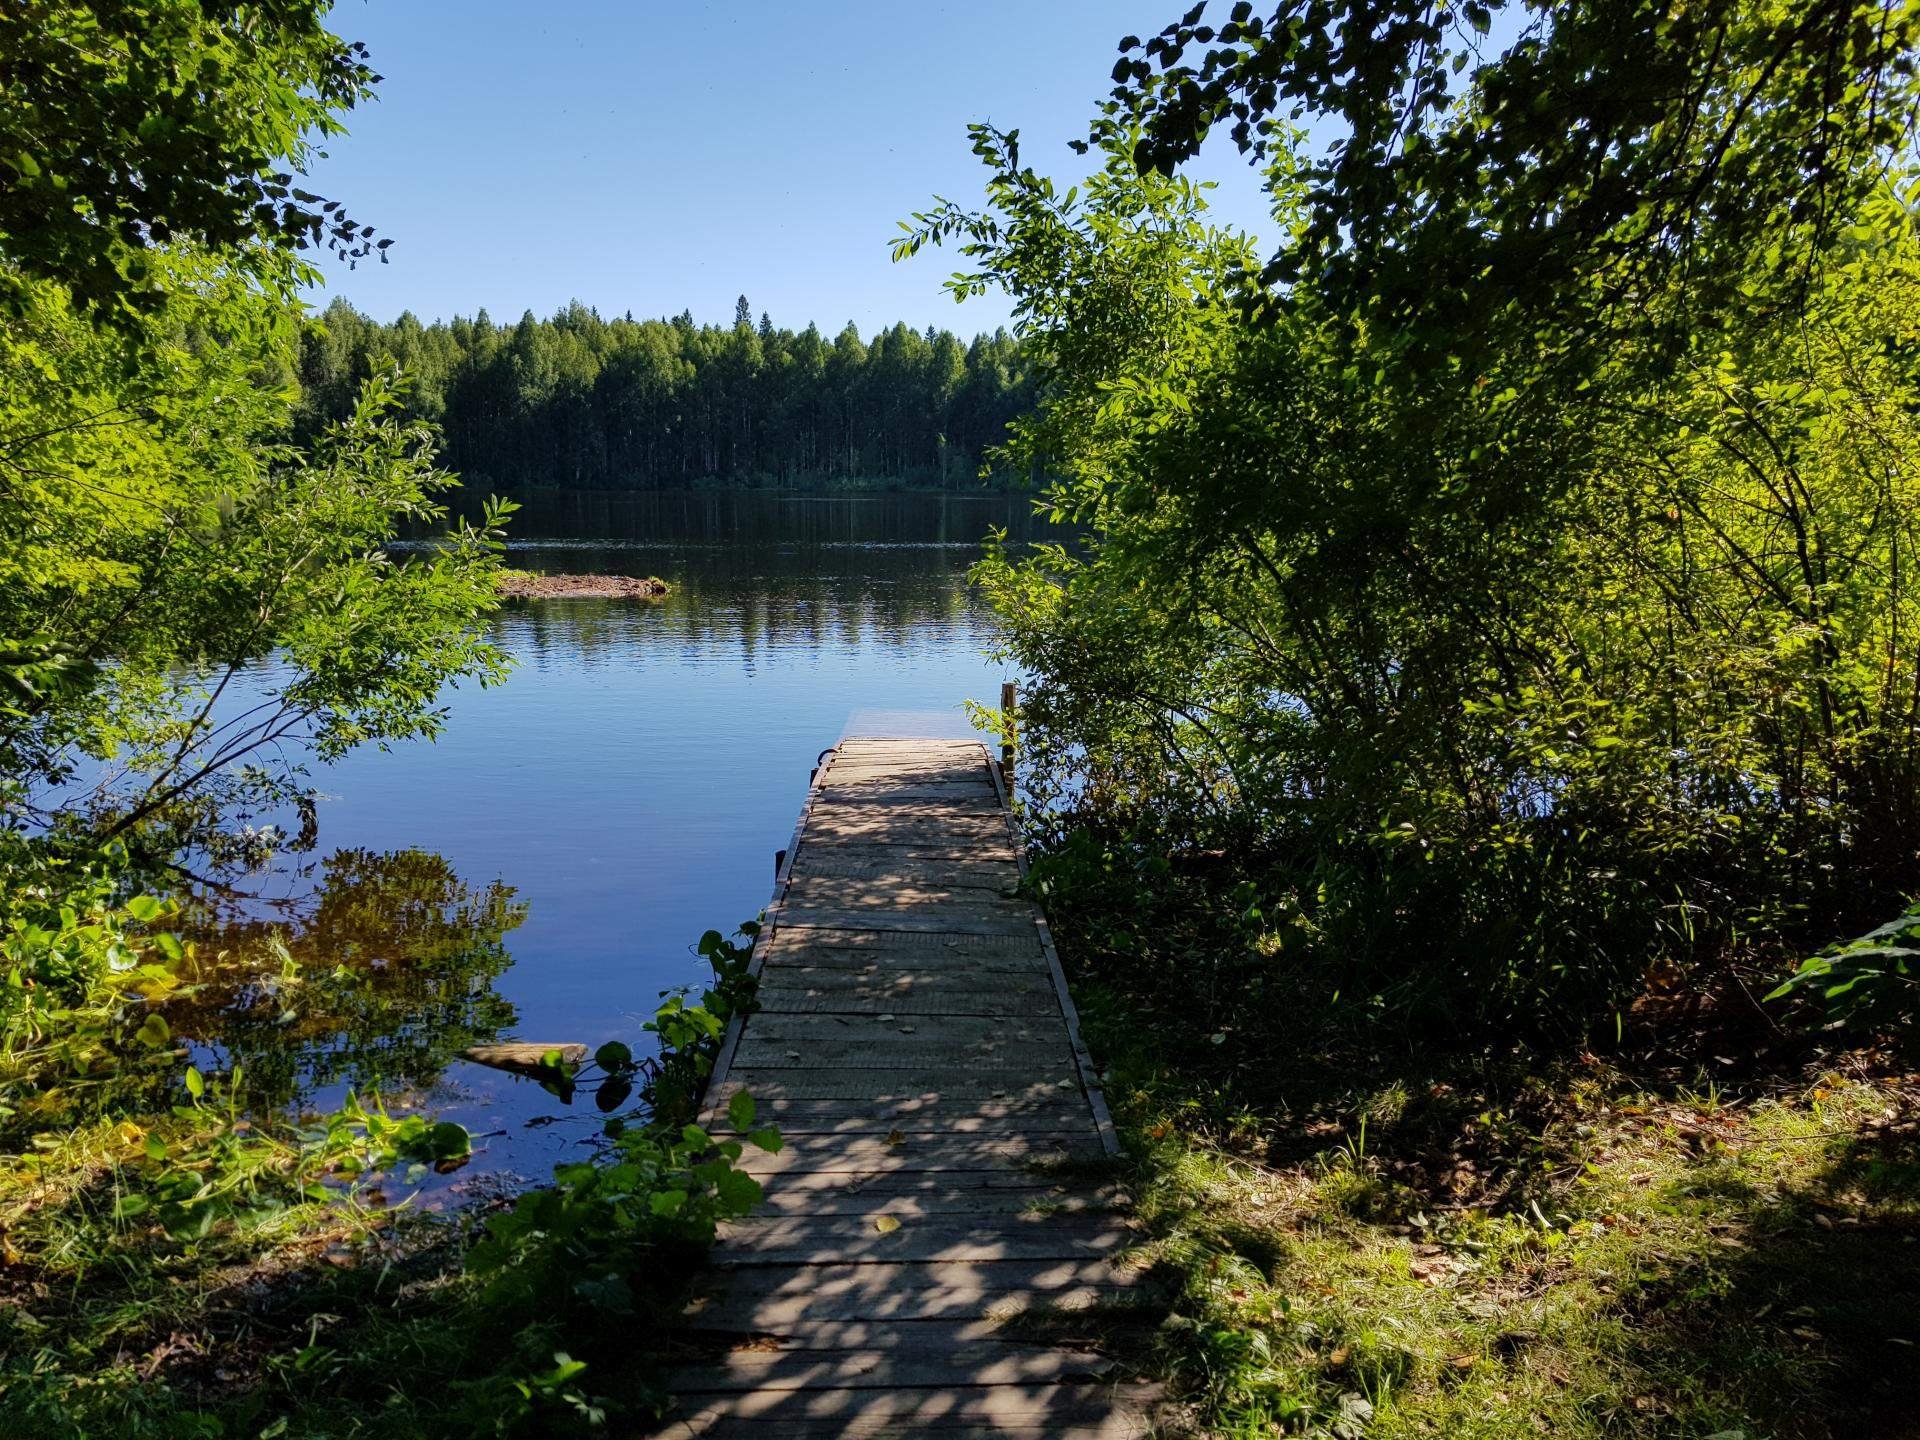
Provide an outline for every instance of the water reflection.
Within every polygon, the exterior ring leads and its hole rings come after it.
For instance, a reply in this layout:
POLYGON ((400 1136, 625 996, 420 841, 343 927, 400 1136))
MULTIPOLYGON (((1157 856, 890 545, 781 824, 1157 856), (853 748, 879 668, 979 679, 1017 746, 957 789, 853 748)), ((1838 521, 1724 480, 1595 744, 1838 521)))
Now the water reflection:
POLYGON ((223 1065, 242 1065, 255 1103, 277 1108, 306 1106, 324 1089, 422 1090, 434 1084, 462 1049, 511 1030, 516 1009, 494 986, 513 961, 505 937, 525 920, 528 907, 501 881, 476 886, 461 879, 443 856, 424 850, 342 849, 321 860, 313 890, 279 905, 270 917, 202 912, 195 937, 207 967, 205 984, 175 1010, 174 1029, 215 1049, 223 1065))
POLYGON ((1040 538, 1025 498, 989 496, 804 497, 753 494, 542 496, 514 519, 511 564, 533 570, 660 575, 673 589, 662 601, 515 601, 498 613, 494 636, 519 662, 505 685, 453 689, 441 739, 314 766, 323 867, 290 855, 255 883, 271 896, 238 917, 222 944, 247 947, 258 994, 238 988, 206 998, 206 1027, 259 1077, 295 1102, 325 1104, 349 1083, 419 1086, 425 1105, 487 1137, 472 1169, 538 1177, 599 1133, 593 1105, 565 1108, 530 1082, 452 1058, 465 1044, 499 1038, 543 1044, 622 1042, 642 1056, 654 1045, 646 1029, 663 991, 707 981, 693 945, 706 929, 730 930, 767 902, 775 850, 787 842, 817 756, 851 726, 894 733, 970 735, 964 701, 994 699, 1008 674, 990 658, 992 622, 964 576, 988 528, 1040 538), (283 995, 266 952, 276 928, 301 966, 299 986, 283 995))
MULTIPOLYGON (((990 528, 1004 528, 1014 542, 1055 537, 1060 533, 1035 515, 1030 497, 997 493, 905 493, 870 495, 822 495, 753 491, 554 491, 533 491, 512 497, 522 506, 511 527, 515 539, 657 544, 774 547, 840 545, 950 545, 975 548, 990 528)), ((462 493, 455 507, 476 517, 485 495, 462 493)))
MULTIPOLYGON (((658 601, 587 600, 511 602, 502 624, 516 644, 541 657, 557 651, 589 661, 627 642, 638 628, 687 652, 731 651, 746 660, 770 652, 854 646, 868 641, 892 647, 911 646, 930 635, 970 634, 984 648, 990 637, 948 555, 933 563, 912 552, 859 552, 857 562, 836 574, 831 553, 785 551, 760 558, 729 551, 687 559, 660 554, 661 567, 677 572, 672 592, 658 601), (797 573, 782 574, 780 561, 796 565, 797 573)), ((637 573, 652 547, 617 551, 517 549, 512 563, 549 573, 637 573)))

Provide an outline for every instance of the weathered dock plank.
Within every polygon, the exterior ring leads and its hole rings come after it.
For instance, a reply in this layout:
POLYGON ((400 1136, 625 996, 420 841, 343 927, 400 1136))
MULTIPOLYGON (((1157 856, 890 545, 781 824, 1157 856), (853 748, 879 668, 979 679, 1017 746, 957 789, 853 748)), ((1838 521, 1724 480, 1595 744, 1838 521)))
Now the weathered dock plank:
POLYGON ((1036 1311, 1072 1310, 1154 1295, 1136 1272, 1103 1257, 1068 1260, 959 1262, 896 1262, 783 1265, 717 1272, 704 1278, 687 1315, 691 1327, 728 1334, 784 1334, 811 1323, 855 1319, 880 1326, 934 1319, 1004 1320, 1036 1311))
POLYGON ((1150 1421, 1137 1391, 1092 1384, 1019 1385, 1003 1384, 970 1388, 911 1386, 887 1388, 821 1388, 757 1391, 698 1407, 665 1434, 715 1440, 750 1437, 754 1440, 899 1440, 928 1435, 954 1440, 1009 1436, 1030 1440, 1121 1440, 1150 1433, 1150 1421))
POLYGON ((766 969, 771 974, 775 969, 772 956, 777 953, 780 963, 887 972, 905 969, 944 968, 982 976, 998 970, 1047 972, 1046 958, 1025 931, 1004 935, 945 934, 907 931, 833 930, 821 927, 788 925, 768 942, 770 952, 766 969))
MULTIPOLYGON (((1035 1087, 1009 1095, 1004 1089, 994 1098, 967 1097, 937 1092, 913 1095, 843 1099, 771 1099, 759 1096, 755 1125, 771 1121, 791 1133, 818 1133, 821 1129, 892 1129, 916 1120, 936 1121, 958 1134, 969 1125, 1002 1124, 1030 1129, 1066 1121, 1092 1123, 1078 1093, 1068 1097, 1053 1087, 1035 1087)), ((719 1129, 728 1128, 724 1114, 718 1117, 719 1129)))
POLYGON ((1069 1069, 1058 1069, 1042 1077, 1005 1071, 974 1070, 963 1074, 918 1064, 899 1069, 847 1066, 811 1070, 753 1071, 751 1080, 737 1080, 723 1091, 723 1095, 745 1088, 758 1100, 891 1100, 933 1093, 989 1099, 1002 1098, 1030 1083, 1059 1087, 1068 1092, 1078 1092, 1081 1083, 1069 1069))
POLYGON ((902 1047, 923 1052, 927 1046, 994 1047, 1017 1042, 1065 1049, 1067 1038, 1054 1015, 1042 1020, 1009 1022, 968 1016, 928 1017, 919 1023, 864 1014, 784 1014, 763 1008, 747 1028, 746 1039, 765 1044, 788 1041, 798 1044, 850 1043, 864 1047, 902 1047))
POLYGON ((1043 1016, 1052 1002, 1051 990, 1032 975, 1000 974, 1000 986, 985 984, 980 977, 946 971, 901 971, 881 980, 864 973, 806 966, 800 974, 762 987, 760 1003, 794 1013, 828 1010, 844 1014, 900 1014, 930 1016, 1043 1016))
POLYGON ((887 934, 924 933, 943 935, 1020 936, 1032 931, 1034 922, 1031 916, 1010 910, 966 913, 954 907, 957 913, 945 914, 906 910, 852 910, 822 907, 797 901, 784 921, 789 927, 840 930, 864 930, 887 934))
POLYGON ((1158 1391, 1130 1380, 1119 1361, 1086 1336, 1055 1341, 1005 1325, 1017 1316, 1152 1302, 1156 1293, 1124 1260, 1135 1240, 1122 1191, 1096 1177, 1116 1143, 1039 910, 1017 892, 1023 864, 1003 789, 984 746, 966 741, 853 738, 840 743, 817 772, 753 955, 761 1008, 729 1028, 702 1115, 710 1130, 727 1134, 726 1104, 743 1090, 786 1140, 777 1155, 750 1150, 741 1162, 768 1190, 756 1215, 726 1228, 687 1317, 711 1348, 671 1376, 680 1407, 665 1434, 693 1436, 1017 1436, 1130 1440, 1151 1433, 1158 1391))
POLYGON ((903 1218, 900 1211, 883 1211, 876 1215, 841 1215, 746 1222, 731 1233, 723 1254, 728 1268, 768 1264, 926 1261, 1059 1260, 1114 1254, 1137 1240, 1126 1227, 1083 1215, 1050 1212, 1033 1218, 1020 1211, 953 1212, 903 1218), (874 1222, 881 1217, 898 1223, 880 1228, 874 1222))
POLYGON ((1069 1159, 1092 1159, 1103 1153, 1097 1132, 1083 1142, 1061 1134, 966 1136, 906 1132, 898 1143, 887 1137, 834 1135, 793 1137, 778 1153, 750 1152, 739 1162, 748 1172, 762 1177, 799 1172, 851 1172, 864 1175, 912 1171, 979 1171, 1043 1165, 1069 1159))
MULTIPOLYGON (((757 1218, 791 1217, 813 1219, 840 1216, 859 1217, 869 1225, 883 1215, 896 1217, 1035 1216, 1096 1213, 1118 1208, 1121 1197, 1110 1187, 1090 1187, 1060 1183, 1018 1188, 990 1188, 971 1183, 980 1172, 896 1172, 888 1177, 861 1175, 859 1184, 804 1188, 775 1185, 769 1191, 757 1218), (913 1182, 916 1188, 900 1188, 900 1182, 913 1182)), ((1098 1138, 1089 1130, 1081 1138, 1098 1138)))
POLYGON ((965 874, 941 873, 924 866, 916 873, 900 867, 876 868, 869 874, 824 873, 811 865, 793 877, 788 893, 795 902, 814 901, 827 908, 945 909, 949 907, 980 907, 1012 904, 1018 877, 1013 874, 995 875, 977 870, 965 874))

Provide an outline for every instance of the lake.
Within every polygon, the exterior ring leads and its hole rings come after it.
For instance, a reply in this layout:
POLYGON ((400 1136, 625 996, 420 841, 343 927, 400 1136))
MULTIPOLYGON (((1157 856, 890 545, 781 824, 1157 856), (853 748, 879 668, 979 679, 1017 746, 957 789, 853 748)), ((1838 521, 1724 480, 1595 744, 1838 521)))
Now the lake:
POLYGON ((448 728, 438 742, 355 754, 313 776, 322 794, 314 845, 253 877, 212 944, 280 954, 285 973, 209 999, 200 1032, 285 1104, 324 1104, 377 1082, 393 1103, 426 1106, 473 1129, 481 1152, 467 1173, 536 1178, 598 1133, 600 1117, 588 1095, 564 1105, 529 1082, 454 1058, 467 1042, 496 1038, 652 1047, 642 1027, 666 991, 705 983, 698 937, 753 918, 770 897, 775 851, 787 844, 819 753, 848 733, 971 735, 964 701, 996 702, 1005 670, 989 658, 993 627, 964 576, 990 526, 1018 540, 1043 536, 1024 497, 909 495, 811 497, 756 493, 622 493, 543 496, 515 517, 510 564, 534 571, 660 575, 672 588, 661 600, 509 602, 494 622, 494 638, 518 663, 507 684, 450 692, 448 728))

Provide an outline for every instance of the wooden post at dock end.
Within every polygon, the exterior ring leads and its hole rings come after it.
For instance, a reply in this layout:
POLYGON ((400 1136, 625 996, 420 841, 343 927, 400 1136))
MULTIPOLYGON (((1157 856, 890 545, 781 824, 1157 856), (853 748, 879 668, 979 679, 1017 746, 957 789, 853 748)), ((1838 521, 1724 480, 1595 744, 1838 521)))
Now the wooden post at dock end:
POLYGON ((1015 738, 1014 717, 1017 697, 1015 681, 1004 681, 1001 687, 1001 706, 1003 730, 1000 762, 1003 782, 1010 795, 1014 787, 1015 755, 1015 738))

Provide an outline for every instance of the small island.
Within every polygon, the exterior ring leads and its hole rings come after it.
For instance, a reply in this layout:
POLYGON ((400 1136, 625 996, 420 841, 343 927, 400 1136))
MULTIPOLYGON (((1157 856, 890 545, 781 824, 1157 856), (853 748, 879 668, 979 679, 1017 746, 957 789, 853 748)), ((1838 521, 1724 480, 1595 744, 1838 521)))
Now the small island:
POLYGON ((668 594, 669 586, 657 577, 637 577, 614 575, 537 574, 520 570, 503 570, 499 576, 500 593, 507 598, 534 599, 591 599, 658 598, 668 594))

